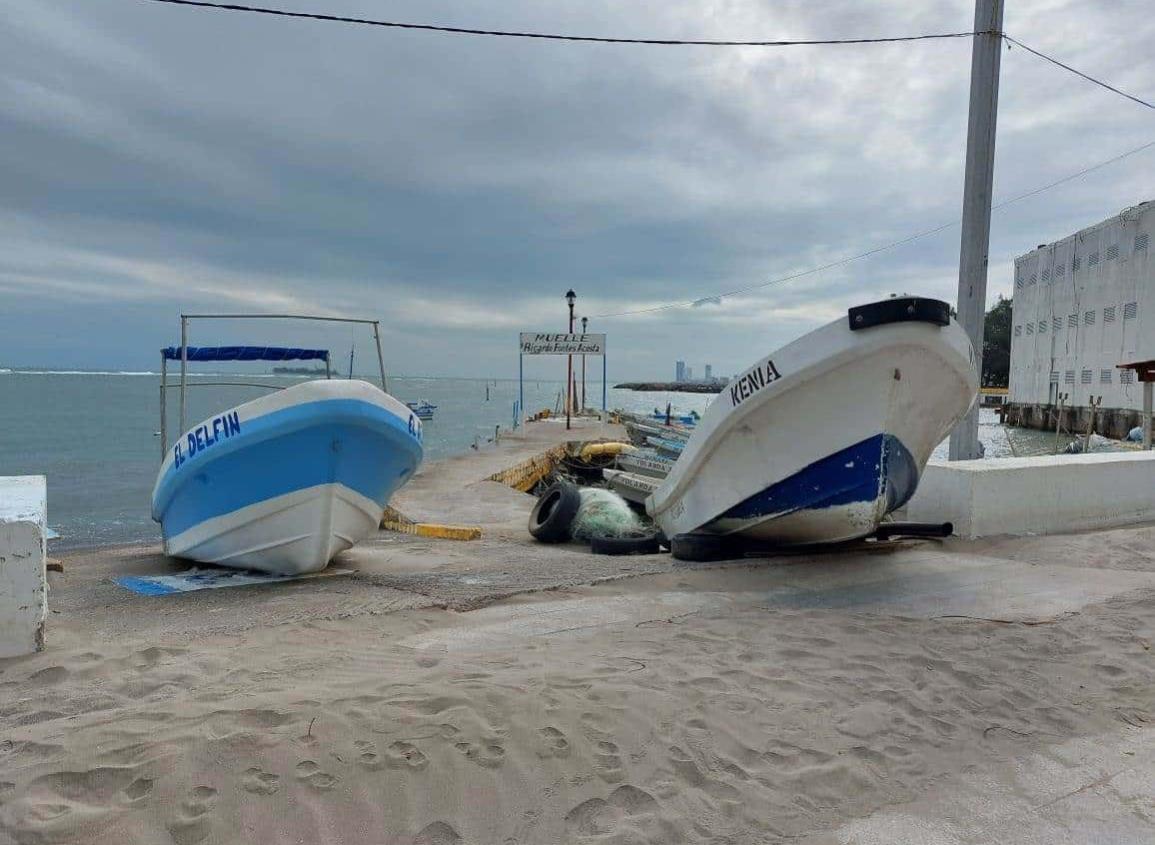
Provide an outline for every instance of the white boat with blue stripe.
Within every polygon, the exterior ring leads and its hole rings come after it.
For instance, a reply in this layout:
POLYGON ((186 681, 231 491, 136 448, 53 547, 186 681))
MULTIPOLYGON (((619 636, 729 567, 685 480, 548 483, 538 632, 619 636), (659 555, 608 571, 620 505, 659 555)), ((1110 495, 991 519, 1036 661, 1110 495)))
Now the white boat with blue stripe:
MULTIPOLYGON (((162 527, 166 555, 232 567, 292 575, 322 570, 333 557, 376 531, 391 495, 412 477, 423 459, 421 422, 409 408, 366 380, 323 380, 304 382, 231 408, 192 426, 166 448, 152 497, 152 516, 162 527)), ((251 357, 260 347, 174 347, 164 351, 168 360, 291 360, 298 357, 251 357)), ((277 349, 271 355, 310 351, 277 349)))
POLYGON ((978 391, 977 363, 967 335, 950 315, 947 303, 915 297, 898 297, 850 309, 849 314, 781 348, 735 378, 709 406, 662 485, 647 499, 647 509, 667 536, 690 534, 722 535, 775 545, 833 543, 865 537, 875 531, 885 516, 905 504, 913 494, 931 453, 973 403, 978 391))

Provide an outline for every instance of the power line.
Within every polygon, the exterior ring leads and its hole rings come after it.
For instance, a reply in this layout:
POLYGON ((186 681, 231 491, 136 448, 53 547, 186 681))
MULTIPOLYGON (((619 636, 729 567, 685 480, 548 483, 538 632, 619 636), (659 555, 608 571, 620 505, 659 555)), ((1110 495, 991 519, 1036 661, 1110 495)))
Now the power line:
MULTIPOLYGON (((783 283, 838 267, 902 246, 959 225, 960 221, 954 220, 866 251, 818 266, 764 282, 754 284, 726 292, 711 294, 693 300, 674 302, 646 308, 591 316, 590 319, 602 319, 651 313, 682 307, 690 307, 710 300, 724 298, 783 283)), ((1042 186, 1014 196, 993 205, 992 209, 1001 209, 1019 201, 1032 197, 1146 150, 1155 146, 1155 139, 1144 144, 1042 186)))
POLYGON ((1038 57, 1043 59, 1084 79, 1134 102, 1151 109, 1155 109, 1155 105, 1149 102, 1127 93, 1111 85, 1078 70, 1050 56, 1043 53, 1004 33, 1003 36, 1007 41, 1016 45, 1038 57))
POLYGON ((777 47, 890 43, 968 37, 977 33, 971 31, 870 38, 744 41, 726 40, 693 40, 584 36, 533 32, 492 30, 397 22, 224 3, 207 2, 203 0, 149 0, 158 3, 222 10, 256 13, 276 16, 450 34, 597 43, 652 45, 656 46, 777 47))

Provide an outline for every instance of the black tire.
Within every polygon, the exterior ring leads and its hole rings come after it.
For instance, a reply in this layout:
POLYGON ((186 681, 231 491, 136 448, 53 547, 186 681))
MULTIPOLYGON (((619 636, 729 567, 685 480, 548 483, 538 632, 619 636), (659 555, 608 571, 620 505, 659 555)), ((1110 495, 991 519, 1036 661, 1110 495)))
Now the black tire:
POLYGON ((573 522, 581 503, 580 494, 574 486, 565 482, 556 482, 543 493, 535 504, 529 518, 528 529, 532 536, 540 542, 549 543, 560 543, 570 539, 573 522))
POLYGON ((670 545, 672 554, 675 559, 693 562, 710 562, 742 557, 741 550, 726 538, 714 535, 700 534, 679 534, 674 536, 670 545))
POLYGON ((594 537, 591 541, 591 550, 594 554, 609 555, 652 554, 659 553, 661 545, 661 534, 654 533, 645 536, 625 537, 594 537))

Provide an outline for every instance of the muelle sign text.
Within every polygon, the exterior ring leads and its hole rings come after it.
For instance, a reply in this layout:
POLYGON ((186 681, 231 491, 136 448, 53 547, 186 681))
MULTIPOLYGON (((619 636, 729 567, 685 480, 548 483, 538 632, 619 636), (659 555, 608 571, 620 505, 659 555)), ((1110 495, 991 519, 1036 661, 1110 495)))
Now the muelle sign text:
POLYGON ((520 352, 524 355, 567 355, 572 354, 605 355, 606 337, 604 333, 588 334, 543 333, 522 332, 520 336, 520 352))

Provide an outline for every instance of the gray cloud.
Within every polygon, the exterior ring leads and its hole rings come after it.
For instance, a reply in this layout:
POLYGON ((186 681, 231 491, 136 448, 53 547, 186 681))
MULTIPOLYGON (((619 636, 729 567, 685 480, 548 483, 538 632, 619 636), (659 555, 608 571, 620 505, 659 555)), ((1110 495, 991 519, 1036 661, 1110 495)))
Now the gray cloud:
MULTIPOLYGON (((970 47, 966 40, 870 47, 712 50, 545 43, 407 33, 168 7, 131 0, 0 2, 0 185, 0 365, 52 364, 144 368, 173 337, 180 309, 317 310, 382 318, 393 371, 469 375, 511 375, 516 330, 562 326, 565 288, 579 291, 579 313, 600 314, 707 296, 832 261, 957 217, 960 205, 970 47)), ((879 256, 711 305, 594 322, 614 336, 611 376, 657 376, 680 354, 729 371, 863 299, 903 290, 953 298, 959 231, 954 228, 879 256)), ((968 29, 970 3, 654 2, 631 4, 560 2, 487 8, 447 2, 389 4, 393 19, 600 34, 817 37, 968 29)), ((1149 113, 1016 50, 1004 55, 996 195, 1014 195, 1154 138, 1149 113)), ((1155 30, 1144 3, 1072 3, 1037 0, 1008 9, 1008 32, 1142 95, 1155 69, 1149 46, 1155 30)), ((1155 153, 1146 153, 995 214, 990 293, 1007 292, 1013 256, 1151 197, 1155 153)), ((317 8, 370 17, 386 14, 376 3, 292 0, 283 7, 317 8)))

